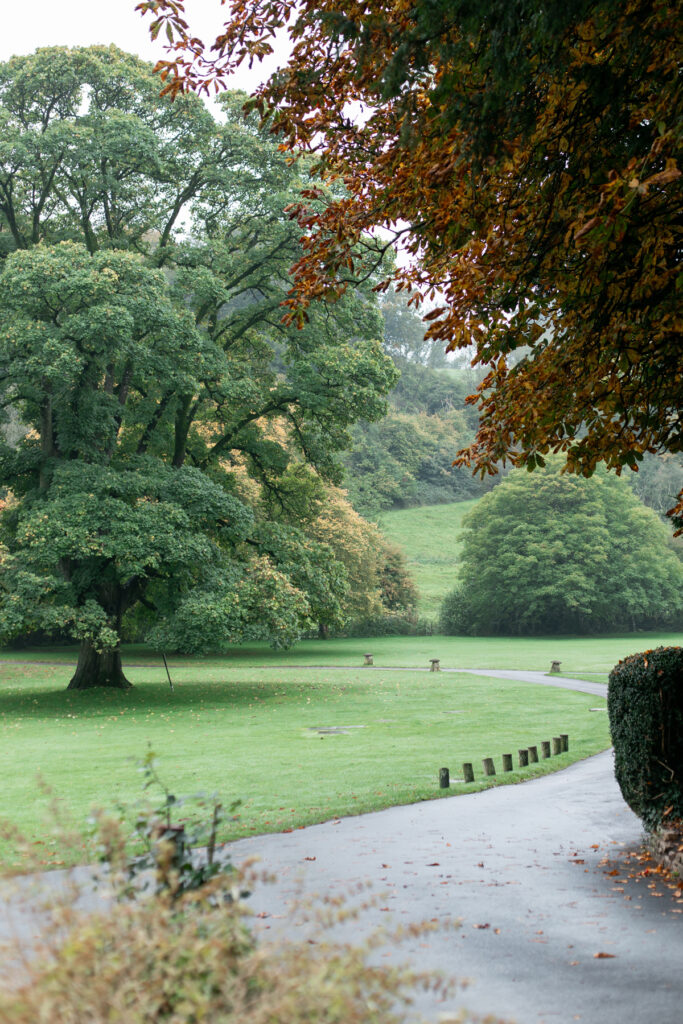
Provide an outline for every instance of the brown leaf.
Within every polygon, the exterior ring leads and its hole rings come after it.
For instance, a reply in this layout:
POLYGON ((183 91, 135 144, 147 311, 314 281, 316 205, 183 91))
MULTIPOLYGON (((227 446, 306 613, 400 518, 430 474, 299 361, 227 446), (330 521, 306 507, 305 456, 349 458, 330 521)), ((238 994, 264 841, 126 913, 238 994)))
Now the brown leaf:
POLYGON ((616 955, 605 952, 599 952, 594 954, 594 958, 598 959, 615 958, 616 955))

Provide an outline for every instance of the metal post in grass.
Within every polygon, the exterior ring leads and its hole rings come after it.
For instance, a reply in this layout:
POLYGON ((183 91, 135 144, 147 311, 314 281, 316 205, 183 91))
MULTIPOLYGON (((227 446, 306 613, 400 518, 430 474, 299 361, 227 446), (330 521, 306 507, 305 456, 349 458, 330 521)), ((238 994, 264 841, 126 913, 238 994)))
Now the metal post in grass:
POLYGON ((502 763, 504 772, 509 772, 513 770, 513 760, 511 754, 507 753, 502 755, 502 763))
POLYGON ((552 737, 552 751, 553 755, 559 755, 562 751, 562 741, 560 737, 552 737))
POLYGON ((174 687, 171 679, 167 661, 165 653, 162 652, 162 656, 166 671, 171 691, 173 691, 174 687))
POLYGON ((482 763, 483 771, 486 776, 495 776, 496 772, 494 763, 493 758, 487 757, 482 759, 482 763))
POLYGON ((518 749, 518 757, 519 767, 527 767, 529 762, 528 748, 518 749))
POLYGON ((463 778, 466 783, 470 783, 474 782, 474 774, 473 767, 472 763, 463 763, 462 767, 463 771, 463 778))
POLYGON ((439 776, 439 784, 440 788, 449 788, 450 784, 449 769, 446 767, 440 769, 439 776))
POLYGON ((560 734, 560 737, 562 745, 562 751, 564 752, 568 751, 568 741, 569 739, 568 734, 560 734))
POLYGON ((544 759, 551 757, 551 752, 550 741, 542 741, 541 745, 542 751, 542 756, 544 759))
POLYGON ((538 753, 538 749, 536 745, 533 745, 528 748, 529 763, 537 763, 539 760, 538 753))

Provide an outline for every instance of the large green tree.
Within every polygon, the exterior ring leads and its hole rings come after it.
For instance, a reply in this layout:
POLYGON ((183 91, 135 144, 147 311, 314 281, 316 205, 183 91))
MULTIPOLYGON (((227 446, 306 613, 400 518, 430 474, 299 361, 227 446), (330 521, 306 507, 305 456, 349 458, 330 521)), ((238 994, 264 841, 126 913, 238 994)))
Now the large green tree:
POLYGON ((299 316, 323 288, 339 293, 338 270, 355 279, 354 247, 367 229, 381 227, 402 238, 414 262, 396 270, 397 281, 437 305, 428 313, 429 337, 450 348, 474 346, 477 361, 490 369, 479 392, 480 424, 477 440, 459 455, 463 462, 492 473, 501 458, 533 469, 549 451, 564 451, 569 470, 590 474, 601 459, 611 468, 636 467, 644 452, 682 450, 683 377, 680 306, 683 91, 680 60, 683 26, 679 4, 664 0, 496 0, 475 4, 467 0, 301 0, 229 0, 225 27, 211 50, 193 37, 179 0, 146 0, 138 6, 153 13, 153 33, 165 26, 180 49, 161 65, 168 93, 220 83, 244 60, 262 59, 280 33, 289 34, 292 54, 257 94, 256 104, 288 147, 315 152, 322 180, 343 179, 347 191, 323 210, 302 202, 297 213, 310 241, 297 269, 297 293, 291 297, 292 315, 299 316), (507 358, 521 348, 527 353, 518 361, 507 358))
POLYGON ((195 96, 174 104, 160 98, 150 67, 112 48, 40 51, 0 67, 0 115, 6 129, 0 160, 0 234, 7 254, 0 272, 0 388, 4 410, 18 411, 29 432, 17 444, 0 443, 0 486, 10 491, 1 522, 4 547, 0 569, 0 629, 4 638, 34 628, 66 631, 83 642, 72 686, 126 685, 118 647, 123 619, 141 606, 151 611, 150 640, 193 651, 228 640, 260 637, 287 644, 312 623, 338 618, 347 588, 345 569, 330 550, 296 525, 302 498, 292 461, 333 482, 341 478, 337 454, 349 445, 348 427, 358 415, 370 420, 385 412, 384 395, 397 375, 377 340, 382 324, 375 304, 357 290, 331 309, 316 303, 303 331, 281 324, 280 305, 288 292, 287 269, 300 250, 300 232, 283 211, 299 194, 301 179, 268 138, 237 114, 245 97, 224 97, 224 120, 218 124, 195 96), (237 484, 238 465, 269 498, 251 503, 237 484), (274 506, 289 512, 276 522, 274 506))
POLYGON ((649 628, 665 624, 679 624, 683 615, 683 566, 671 549, 667 530, 656 514, 637 499, 626 483, 601 469, 589 479, 562 474, 557 457, 533 474, 516 469, 477 504, 465 519, 459 585, 445 601, 441 622, 447 632, 482 634, 520 634, 585 633, 621 629, 649 628))

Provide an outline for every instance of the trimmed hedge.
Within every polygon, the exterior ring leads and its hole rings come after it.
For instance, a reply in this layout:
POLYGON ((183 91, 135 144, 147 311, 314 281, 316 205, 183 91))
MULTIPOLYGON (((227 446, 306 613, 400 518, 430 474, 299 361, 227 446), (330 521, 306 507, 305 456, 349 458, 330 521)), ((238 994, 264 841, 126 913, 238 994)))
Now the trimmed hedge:
POLYGON ((641 819, 648 830, 656 829, 664 822, 683 818, 683 647, 662 647, 631 656, 620 662, 609 675, 608 709, 611 732, 615 751, 615 774, 625 801, 641 819))

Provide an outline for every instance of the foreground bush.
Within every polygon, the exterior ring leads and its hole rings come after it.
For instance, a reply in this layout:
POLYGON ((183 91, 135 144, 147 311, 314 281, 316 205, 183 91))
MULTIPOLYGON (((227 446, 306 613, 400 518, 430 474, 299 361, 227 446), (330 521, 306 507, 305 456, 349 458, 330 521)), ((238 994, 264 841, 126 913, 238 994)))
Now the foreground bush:
MULTIPOLYGON (((191 898, 184 898, 181 904, 154 896, 118 906, 105 915, 72 921, 66 932, 60 919, 60 939, 48 960, 27 962, 22 988, 0 987, 0 1020, 5 1024, 36 1024, 43 1021, 77 1024, 197 1024, 281 1024, 399 1024, 417 987, 445 991, 450 987, 409 970, 367 964, 373 943, 355 947, 318 941, 256 945, 245 924, 245 909, 239 898, 226 902, 220 889, 221 880, 215 880, 191 898)), ((320 926, 342 921, 349 910, 332 909, 320 926)), ((417 926, 406 933, 418 935, 426 926, 417 926)), ((253 880, 238 880, 251 886, 253 880)))
POLYGON ((683 818, 683 647, 662 648, 631 656, 618 664, 609 675, 608 708, 611 732, 615 751, 615 773, 624 798, 648 829, 655 829, 664 822, 683 818))

